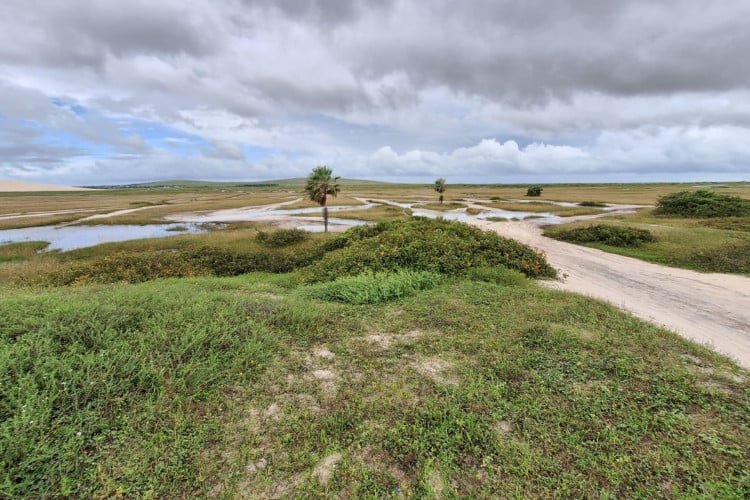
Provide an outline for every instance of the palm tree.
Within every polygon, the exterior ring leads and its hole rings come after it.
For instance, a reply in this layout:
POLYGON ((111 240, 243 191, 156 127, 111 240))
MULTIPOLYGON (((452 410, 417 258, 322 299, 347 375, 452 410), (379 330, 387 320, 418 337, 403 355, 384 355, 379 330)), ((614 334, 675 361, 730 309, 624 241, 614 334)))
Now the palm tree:
POLYGON ((308 177, 305 189, 311 200, 317 202, 323 209, 325 232, 328 232, 328 219, 327 198, 330 195, 335 197, 340 189, 337 182, 340 177, 332 177, 333 171, 326 166, 316 166, 308 177))
POLYGON ((447 189, 446 185, 446 181, 444 178, 440 178, 435 181, 435 191, 439 193, 439 200, 442 205, 444 198, 443 194, 446 190, 447 189))

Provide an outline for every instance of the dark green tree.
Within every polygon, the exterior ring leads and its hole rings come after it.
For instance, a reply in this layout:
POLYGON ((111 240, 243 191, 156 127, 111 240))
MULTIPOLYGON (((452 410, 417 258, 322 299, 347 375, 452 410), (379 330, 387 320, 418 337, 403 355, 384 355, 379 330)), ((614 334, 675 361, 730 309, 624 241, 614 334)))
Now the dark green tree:
POLYGON ((439 193, 439 200, 441 204, 443 203, 444 199, 443 193, 445 192, 447 188, 446 181, 444 178, 440 178, 435 181, 435 186, 434 188, 437 193, 439 193))
POLYGON ((328 196, 337 196, 340 188, 337 182, 340 177, 334 177, 331 169, 326 166, 316 166, 307 179, 305 190, 311 200, 316 202, 322 207, 324 220, 325 232, 328 232, 328 217, 327 200, 328 196))

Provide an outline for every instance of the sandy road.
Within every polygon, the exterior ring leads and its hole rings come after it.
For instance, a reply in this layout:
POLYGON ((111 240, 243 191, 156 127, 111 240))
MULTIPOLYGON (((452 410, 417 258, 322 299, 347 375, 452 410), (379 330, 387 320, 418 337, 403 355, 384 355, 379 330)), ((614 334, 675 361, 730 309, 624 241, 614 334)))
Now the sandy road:
POLYGON ((555 240, 542 236, 542 228, 529 222, 493 222, 481 220, 467 221, 486 230, 492 230, 503 236, 512 238, 544 252, 551 265, 558 269, 561 279, 548 283, 552 288, 579 293, 606 301, 640 318, 665 327, 685 337, 729 356, 746 368, 750 368, 750 277, 715 273, 709 274, 668 267, 555 240))

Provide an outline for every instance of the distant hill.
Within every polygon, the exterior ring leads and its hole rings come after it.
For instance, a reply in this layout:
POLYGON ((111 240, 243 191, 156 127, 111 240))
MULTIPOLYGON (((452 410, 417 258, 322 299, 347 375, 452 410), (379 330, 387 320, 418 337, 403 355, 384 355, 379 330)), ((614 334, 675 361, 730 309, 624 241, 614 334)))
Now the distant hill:
POLYGON ((36 183, 4 179, 0 179, 0 192, 39 192, 52 191, 56 192, 67 191, 85 191, 89 189, 88 188, 64 186, 50 184, 36 183))
MULTIPOLYGON (((260 181, 236 182, 228 182, 185 180, 169 180, 130 184, 116 185, 86 186, 91 188, 102 189, 195 189, 205 188, 209 189, 232 188, 238 188, 242 187, 255 188, 275 187, 284 188, 302 188, 305 184, 307 178, 292 178, 288 179, 284 179, 260 181)), ((391 184, 385 182, 357 179, 340 179, 339 184, 343 186, 365 186, 386 185, 391 184)))

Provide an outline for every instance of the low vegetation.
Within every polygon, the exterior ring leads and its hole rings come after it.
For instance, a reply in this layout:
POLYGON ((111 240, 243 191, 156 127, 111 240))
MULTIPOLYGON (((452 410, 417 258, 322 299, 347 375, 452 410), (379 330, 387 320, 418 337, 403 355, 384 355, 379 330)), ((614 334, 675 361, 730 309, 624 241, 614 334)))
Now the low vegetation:
POLYGON ((412 295, 422 290, 433 288, 444 281, 445 276, 434 272, 404 270, 374 273, 368 270, 359 275, 340 278, 333 281, 307 286, 302 289, 303 294, 316 299, 341 302, 352 304, 375 304, 401 298, 412 295))
POLYGON ((655 241, 654 237, 650 231, 643 229, 638 229, 633 227, 600 224, 585 226, 567 230, 564 229, 553 233, 553 237, 564 241, 580 243, 592 243, 594 242, 616 247, 639 247, 646 243, 655 241))
POLYGON ((735 196, 728 195, 709 190, 698 190, 696 191, 683 191, 663 196, 659 198, 654 215, 661 216, 710 218, 723 217, 750 217, 750 200, 735 196))
POLYGON ((356 275, 366 271, 394 271, 400 269, 436 272, 451 276, 463 275, 470 267, 501 266, 520 271, 530 277, 554 277, 555 273, 542 256, 524 245, 458 222, 436 219, 416 218, 411 220, 356 227, 329 241, 326 245, 327 252, 322 259, 304 271, 307 281, 329 281, 343 275, 347 276, 356 275))
MULTIPOLYGON (((629 232, 633 230, 646 231, 652 234, 654 241, 645 241, 637 246, 627 246, 613 245, 604 241, 595 241, 595 237, 589 242, 574 239, 570 241, 612 252, 660 264, 707 272, 717 272, 741 274, 750 274, 750 231, 749 218, 732 217, 703 219, 697 218, 671 218, 653 216, 648 212, 638 214, 607 218, 607 226, 624 228, 629 232)), ((557 238, 566 233, 587 235, 586 227, 591 223, 578 222, 559 226, 551 226, 545 229, 545 235, 557 238)))
MULTIPOLYGON (((0 498, 323 498, 744 498, 750 489, 750 375, 725 358, 598 301, 541 287, 529 278, 555 276, 543 256, 520 244, 457 222, 417 218, 356 227, 336 236, 281 231, 238 223, 212 233, 102 245, 70 252, 35 255, 42 242, 0 248, 0 498)), ((657 240, 638 247, 605 247, 614 251, 670 256, 737 245, 732 260, 748 259, 747 220, 740 218, 676 219, 640 214, 613 220, 609 225, 651 230, 657 240)))
POLYGON ((517 272, 481 268, 410 296, 364 306, 313 298, 294 275, 248 274, 232 278, 183 278, 136 284, 95 285, 69 289, 20 289, 0 297, 0 490, 5 497, 393 497, 588 497, 742 497, 747 490, 750 446, 747 373, 715 354, 598 302, 538 287, 517 272))

